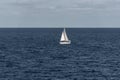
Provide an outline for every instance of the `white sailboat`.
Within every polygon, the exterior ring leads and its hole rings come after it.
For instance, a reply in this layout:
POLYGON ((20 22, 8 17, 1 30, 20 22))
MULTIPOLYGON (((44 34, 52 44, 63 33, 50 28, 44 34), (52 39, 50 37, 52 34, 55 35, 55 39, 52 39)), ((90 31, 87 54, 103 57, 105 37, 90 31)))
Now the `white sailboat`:
POLYGON ((61 36, 60 43, 61 44, 71 44, 71 40, 68 39, 65 28, 64 29, 61 36))

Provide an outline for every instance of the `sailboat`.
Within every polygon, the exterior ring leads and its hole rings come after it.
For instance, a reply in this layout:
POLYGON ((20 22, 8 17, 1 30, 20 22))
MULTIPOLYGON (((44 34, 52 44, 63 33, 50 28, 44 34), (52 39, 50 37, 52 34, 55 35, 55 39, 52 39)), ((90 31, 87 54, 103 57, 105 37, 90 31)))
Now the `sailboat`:
POLYGON ((64 29, 61 36, 60 43, 61 44, 71 44, 71 40, 68 39, 65 28, 64 29))

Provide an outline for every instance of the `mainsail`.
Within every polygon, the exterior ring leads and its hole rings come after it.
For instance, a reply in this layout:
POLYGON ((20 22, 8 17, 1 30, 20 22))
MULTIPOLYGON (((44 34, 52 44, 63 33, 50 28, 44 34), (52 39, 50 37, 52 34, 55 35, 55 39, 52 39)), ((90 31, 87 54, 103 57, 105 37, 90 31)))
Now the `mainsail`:
POLYGON ((67 36, 65 28, 63 32, 62 33, 60 42, 61 41, 69 41, 68 37, 67 36))

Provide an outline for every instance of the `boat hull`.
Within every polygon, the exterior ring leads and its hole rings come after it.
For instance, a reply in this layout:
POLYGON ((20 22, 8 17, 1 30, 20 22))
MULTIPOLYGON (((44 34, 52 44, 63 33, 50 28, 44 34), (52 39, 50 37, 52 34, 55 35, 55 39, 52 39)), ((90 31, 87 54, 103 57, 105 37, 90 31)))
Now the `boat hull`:
POLYGON ((71 44, 71 41, 60 41, 60 44, 71 44))

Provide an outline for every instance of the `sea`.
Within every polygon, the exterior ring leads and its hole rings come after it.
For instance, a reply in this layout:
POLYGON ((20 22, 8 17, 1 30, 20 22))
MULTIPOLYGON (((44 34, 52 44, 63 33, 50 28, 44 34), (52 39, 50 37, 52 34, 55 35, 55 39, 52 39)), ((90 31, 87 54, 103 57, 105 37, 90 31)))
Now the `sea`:
POLYGON ((68 36, 71 41, 71 45, 60 45, 59 43, 61 35, 61 34, 63 30, 62 28, 1 28, 0 31, 0 80, 120 80, 120 29, 110 28, 109 29, 105 28, 67 28, 66 31, 68 36))

